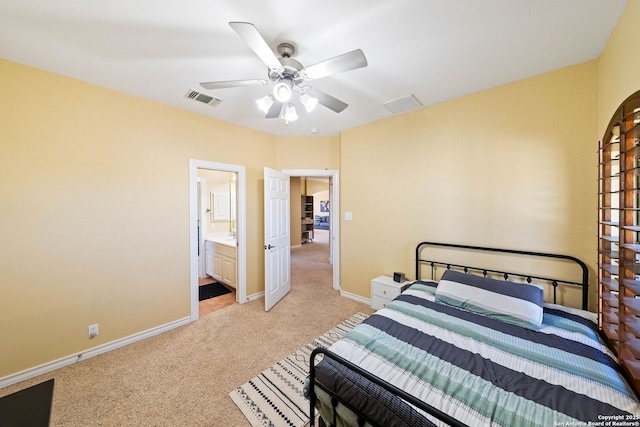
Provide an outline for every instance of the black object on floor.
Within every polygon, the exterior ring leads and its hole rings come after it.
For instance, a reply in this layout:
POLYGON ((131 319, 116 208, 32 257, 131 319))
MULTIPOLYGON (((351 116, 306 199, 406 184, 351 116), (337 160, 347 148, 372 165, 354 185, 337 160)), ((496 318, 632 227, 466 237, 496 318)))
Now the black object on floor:
POLYGON ((54 378, 44 382, 19 391, 1 398, 0 399, 0 424, 4 427, 21 427, 25 426, 34 427, 48 427, 50 420, 52 402, 54 385, 54 378))
POLYGON ((228 288, 223 285, 219 283, 213 283, 211 284, 203 285, 199 286, 199 301, 201 301, 223 295, 227 294, 231 292, 228 288))

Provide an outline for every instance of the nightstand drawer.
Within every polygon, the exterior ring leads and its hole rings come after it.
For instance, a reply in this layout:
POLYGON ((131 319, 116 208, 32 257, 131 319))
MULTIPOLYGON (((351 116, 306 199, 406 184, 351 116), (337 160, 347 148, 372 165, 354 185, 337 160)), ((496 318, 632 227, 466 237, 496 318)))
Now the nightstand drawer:
POLYGON ((400 290, 399 283, 395 286, 382 283, 376 281, 372 281, 372 296, 378 296, 387 299, 392 299, 400 294, 400 290))
POLYGON ((376 310, 386 307, 386 306, 391 300, 387 298, 381 297, 376 295, 372 295, 371 303, 371 307, 376 310))
POLYGON ((401 293, 401 288, 406 284, 411 283, 407 281, 400 283, 394 281, 391 277, 382 275, 371 280, 371 308, 378 309, 382 308, 401 293))

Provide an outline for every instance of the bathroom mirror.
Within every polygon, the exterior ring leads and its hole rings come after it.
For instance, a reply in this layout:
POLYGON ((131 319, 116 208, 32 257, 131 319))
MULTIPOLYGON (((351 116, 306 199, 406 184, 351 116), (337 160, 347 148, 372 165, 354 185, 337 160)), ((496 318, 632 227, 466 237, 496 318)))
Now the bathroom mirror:
POLYGON ((230 221, 230 192, 211 192, 211 214, 212 216, 211 221, 230 221))

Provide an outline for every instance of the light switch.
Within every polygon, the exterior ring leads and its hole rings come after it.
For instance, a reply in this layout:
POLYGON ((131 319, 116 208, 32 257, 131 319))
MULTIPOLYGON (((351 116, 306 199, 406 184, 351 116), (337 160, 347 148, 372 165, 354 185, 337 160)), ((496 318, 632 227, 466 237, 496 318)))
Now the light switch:
POLYGON ((345 212, 345 220, 349 221, 352 220, 352 212, 345 212))

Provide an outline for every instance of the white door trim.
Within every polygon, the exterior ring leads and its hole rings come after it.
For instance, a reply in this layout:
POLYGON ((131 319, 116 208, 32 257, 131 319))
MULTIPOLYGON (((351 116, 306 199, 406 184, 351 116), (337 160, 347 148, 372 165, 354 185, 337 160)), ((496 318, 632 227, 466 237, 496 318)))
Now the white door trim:
POLYGON ((199 319, 198 283, 198 258, 197 207, 197 169, 203 169, 216 170, 237 173, 237 244, 237 282, 236 293, 237 300, 240 304, 247 302, 246 291, 246 171, 245 166, 190 159, 189 164, 189 203, 190 233, 190 294, 191 322, 199 319))
POLYGON ((340 235, 339 228, 340 224, 339 193, 339 170, 296 170, 282 170, 283 173, 296 177, 318 177, 331 178, 333 184, 331 192, 330 214, 331 220, 331 233, 332 239, 330 243, 333 254, 333 289, 340 290, 340 235))
MULTIPOLYGON (((197 213, 198 213, 198 219, 200 234, 198 244, 198 253, 201 255, 203 254, 205 249, 204 240, 203 236, 204 232, 203 226, 205 217, 205 208, 206 180, 202 178, 197 178, 197 183, 200 189, 199 196, 199 200, 198 200, 200 208, 197 213)), ((199 256, 198 271, 198 277, 201 278, 205 277, 205 257, 203 256, 199 256)))

